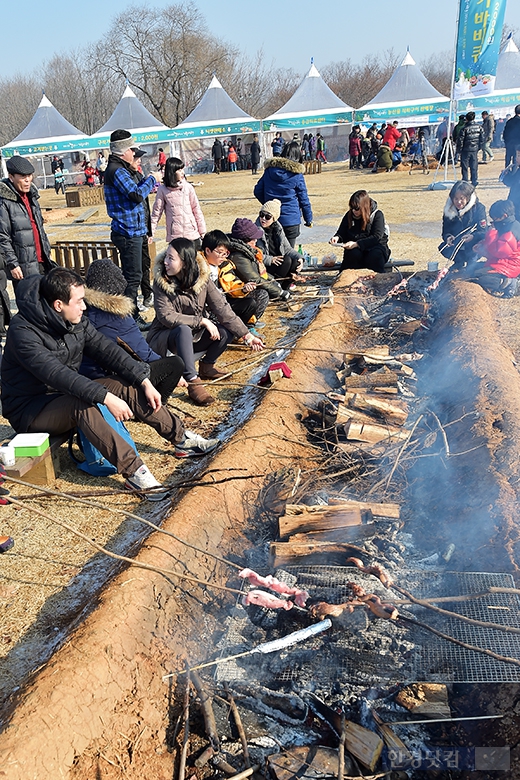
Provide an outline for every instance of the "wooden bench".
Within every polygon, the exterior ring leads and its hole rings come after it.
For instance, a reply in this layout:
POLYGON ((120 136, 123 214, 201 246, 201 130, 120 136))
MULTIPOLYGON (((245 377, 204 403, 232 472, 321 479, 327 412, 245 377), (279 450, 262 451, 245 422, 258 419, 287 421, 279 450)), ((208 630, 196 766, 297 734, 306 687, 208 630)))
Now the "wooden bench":
MULTIPOLYGON (((115 246, 109 241, 91 241, 66 240, 57 242, 51 246, 54 261, 60 266, 73 270, 82 276, 85 276, 90 264, 97 259, 105 258, 109 258, 120 268, 119 254, 115 246)), ((148 247, 151 260, 153 261, 156 256, 156 245, 153 241, 148 247)))
POLYGON ((120 267, 119 256, 116 248, 110 241, 58 241, 51 247, 54 261, 60 266, 75 271, 82 276, 85 276, 90 264, 95 260, 109 257, 116 265, 120 267))
POLYGON ((68 441, 69 437, 69 433, 65 433, 58 436, 52 436, 50 439, 49 448, 39 456, 35 457, 21 457, 17 458, 14 467, 6 467, 6 475, 19 479, 24 479, 29 482, 36 485, 47 485, 53 482, 60 473, 59 462, 59 450, 62 444, 68 441))

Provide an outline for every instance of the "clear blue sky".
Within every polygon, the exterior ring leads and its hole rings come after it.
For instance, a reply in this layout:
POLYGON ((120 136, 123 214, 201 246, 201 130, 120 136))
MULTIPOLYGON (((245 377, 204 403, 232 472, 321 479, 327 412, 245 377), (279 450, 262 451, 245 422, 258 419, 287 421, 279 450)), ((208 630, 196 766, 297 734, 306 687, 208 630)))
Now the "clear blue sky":
MULTIPOLYGON (((358 63, 367 55, 377 58, 380 53, 391 47, 400 55, 405 55, 407 46, 418 63, 435 53, 453 50, 458 0, 436 0, 435 4, 422 0, 409 5, 397 4, 393 12, 389 0, 373 0, 355 3, 351 0, 297 0, 293 3, 283 0, 197 0, 195 4, 206 19, 210 31, 219 38, 228 41, 253 54, 262 47, 267 63, 276 67, 292 67, 303 76, 308 71, 311 56, 319 70, 332 62, 349 58, 358 63)), ((2 13, 2 65, 0 76, 5 77, 38 69, 44 61, 60 51, 66 52, 85 43, 97 40, 109 27, 113 16, 132 7, 126 0, 89 0, 87 5, 66 0, 52 0, 46 3, 38 0, 27 0, 21 4, 5 1, 2 13), (17 31, 16 38, 10 34, 14 27, 17 31)), ((516 42, 520 49, 520 0, 508 0, 505 19, 510 26, 517 28, 516 42)), ((150 6, 162 7, 172 4, 166 0, 149 0, 150 6)))

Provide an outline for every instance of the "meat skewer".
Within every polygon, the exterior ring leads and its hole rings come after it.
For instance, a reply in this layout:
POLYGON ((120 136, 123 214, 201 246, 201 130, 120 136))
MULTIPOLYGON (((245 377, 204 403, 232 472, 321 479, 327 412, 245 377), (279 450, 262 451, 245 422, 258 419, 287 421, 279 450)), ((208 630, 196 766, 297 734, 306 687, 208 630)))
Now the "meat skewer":
POLYGON ((265 591, 257 590, 250 590, 243 598, 243 604, 247 606, 251 604, 269 609, 274 609, 291 610, 294 606, 292 601, 278 598, 272 594, 265 591))
POLYGON ((358 569, 367 574, 372 574, 377 577, 385 587, 389 588, 394 584, 388 572, 379 564, 373 564, 366 567, 359 558, 349 557, 346 562, 352 562, 358 569))
POLYGON ((262 587, 267 588, 277 593, 294 597, 295 604, 300 607, 304 607, 309 597, 307 591, 290 586, 271 575, 264 577, 258 574, 249 568, 246 568, 239 572, 238 576, 249 581, 254 588, 262 587))

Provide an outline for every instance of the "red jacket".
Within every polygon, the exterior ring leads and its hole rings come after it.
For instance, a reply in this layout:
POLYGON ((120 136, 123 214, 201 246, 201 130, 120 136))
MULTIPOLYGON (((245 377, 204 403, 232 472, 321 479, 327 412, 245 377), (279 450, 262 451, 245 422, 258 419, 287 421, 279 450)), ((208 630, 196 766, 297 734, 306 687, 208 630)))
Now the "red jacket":
POLYGON ((358 134, 350 138, 349 143, 349 154, 351 157, 360 155, 362 151, 361 138, 358 134))
POLYGON ((517 278, 520 274, 520 243, 511 231, 500 234, 495 228, 491 228, 486 234, 484 241, 483 254, 487 259, 485 265, 491 272, 498 273, 509 278, 517 278))
POLYGON ((388 145, 392 151, 394 150, 397 140, 401 137, 401 133, 395 126, 391 125, 386 129, 383 140, 383 143, 388 145))

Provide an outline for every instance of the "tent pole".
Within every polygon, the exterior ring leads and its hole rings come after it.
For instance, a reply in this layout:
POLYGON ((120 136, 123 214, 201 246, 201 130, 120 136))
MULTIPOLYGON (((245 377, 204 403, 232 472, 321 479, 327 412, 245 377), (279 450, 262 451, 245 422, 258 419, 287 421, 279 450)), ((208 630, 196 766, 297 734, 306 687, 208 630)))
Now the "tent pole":
POLYGON ((451 142, 452 128, 452 120, 454 126, 454 115, 456 112, 456 102, 454 98, 454 90, 456 70, 456 64, 459 22, 460 16, 460 0, 457 0, 457 13, 455 29, 455 36, 450 94, 450 101, 448 121, 446 141, 432 182, 429 188, 430 190, 451 188, 456 180, 456 174, 454 152, 451 142), (437 176, 440 166, 444 161, 444 179, 441 181, 437 181, 437 176), (450 156, 453 175, 452 180, 448 179, 448 171, 450 164, 450 156))

